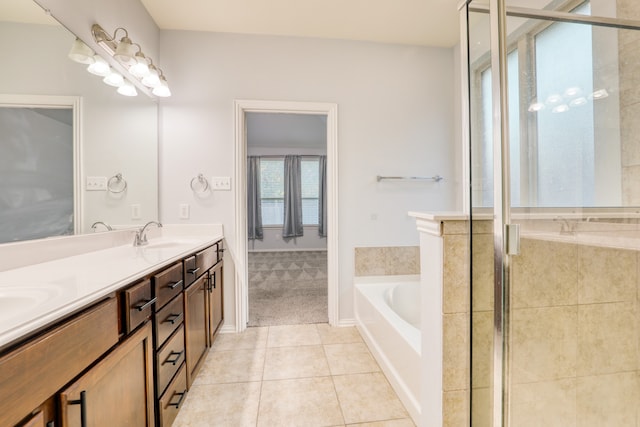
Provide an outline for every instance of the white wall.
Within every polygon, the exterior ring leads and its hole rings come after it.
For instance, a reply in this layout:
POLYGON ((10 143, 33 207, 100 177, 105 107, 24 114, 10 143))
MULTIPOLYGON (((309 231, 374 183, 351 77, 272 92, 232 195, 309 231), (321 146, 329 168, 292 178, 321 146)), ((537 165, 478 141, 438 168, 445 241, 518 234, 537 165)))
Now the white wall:
POLYGON ((121 171, 128 183, 128 191, 118 196, 102 191, 83 192, 83 232, 90 231, 90 225, 97 220, 120 225, 139 225, 158 218, 157 164, 158 114, 157 104, 142 94, 134 98, 125 97, 116 93, 115 89, 103 83, 100 77, 88 73, 85 65, 73 62, 67 56, 75 36, 61 26, 0 22, 0 55, 11 60, 3 62, 0 83, 0 94, 82 96, 82 181, 88 176, 99 176, 110 177, 121 171), (131 204, 141 205, 141 219, 131 220, 131 204))
MULTIPOLYGON (((419 245, 415 223, 406 213, 411 210, 422 211, 453 210, 461 207, 460 189, 455 176, 455 147, 458 143, 454 137, 454 50, 446 49, 331 40, 176 31, 161 31, 161 57, 165 73, 170 80, 173 96, 161 101, 160 160, 161 220, 170 223, 179 222, 179 203, 190 203, 192 223, 222 222, 230 250, 235 257, 234 182, 231 191, 217 191, 204 200, 193 195, 188 185, 191 178, 201 172, 208 176, 234 176, 234 99, 330 102, 338 104, 339 188, 339 316, 342 321, 353 319, 354 248, 360 246, 388 246, 419 245), (420 182, 376 183, 376 175, 435 175, 446 177, 442 183, 420 182)), ((226 322, 233 321, 233 291, 225 294, 226 322)))

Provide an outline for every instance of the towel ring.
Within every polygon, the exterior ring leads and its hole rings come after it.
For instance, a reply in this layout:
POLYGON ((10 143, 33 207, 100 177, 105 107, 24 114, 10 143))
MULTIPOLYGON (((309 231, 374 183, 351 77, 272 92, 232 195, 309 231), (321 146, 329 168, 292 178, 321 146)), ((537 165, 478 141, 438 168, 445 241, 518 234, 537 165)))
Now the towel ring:
POLYGON ((108 180, 107 185, 108 190, 112 193, 118 194, 124 192, 127 188, 127 182, 123 177, 121 173, 117 173, 117 174, 113 176, 108 180))
POLYGON ((194 192, 199 193, 203 193, 207 191, 209 187, 209 185, 208 181, 201 172, 200 174, 199 174, 191 180, 190 185, 191 188, 194 192), (199 185, 203 188, 198 189, 196 184, 201 184, 199 185))

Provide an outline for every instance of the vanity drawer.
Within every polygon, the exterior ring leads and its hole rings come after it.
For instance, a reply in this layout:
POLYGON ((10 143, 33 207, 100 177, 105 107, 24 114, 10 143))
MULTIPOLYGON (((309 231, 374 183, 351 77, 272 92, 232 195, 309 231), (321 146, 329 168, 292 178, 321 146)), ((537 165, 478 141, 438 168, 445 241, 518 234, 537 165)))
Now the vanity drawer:
POLYGON ((174 296, 181 292, 184 284, 183 279, 183 270, 182 263, 179 262, 159 273, 153 276, 154 294, 157 299, 156 306, 156 311, 172 300, 174 296))
POLYGON ((175 419, 183 403, 187 393, 186 378, 186 369, 184 364, 183 364, 175 377, 159 400, 159 409, 160 427, 170 427, 175 419))
POLYGON ((198 276, 204 272, 199 269, 196 265, 196 257, 195 255, 184 259, 183 263, 184 267, 184 280, 185 288, 195 281, 198 276))
POLYGON ((195 254, 196 260, 196 268, 199 268, 198 275, 202 275, 203 274, 217 263, 218 259, 217 243, 216 244, 199 252, 195 254))
POLYGON ((125 328, 126 333, 129 333, 151 316, 153 303, 154 304, 155 300, 151 295, 151 284, 150 280, 145 280, 128 288, 123 292, 124 296, 124 306, 125 328))
POLYGON ((155 314, 155 335, 157 348, 161 348, 165 341, 182 323, 184 319, 184 311, 183 304, 184 298, 182 292, 168 304, 155 314))
POLYGON ((176 372, 181 366, 185 360, 184 326, 180 325, 178 329, 162 348, 158 352, 156 356, 157 372, 157 395, 160 396, 167 386, 176 372))
POLYGON ((28 342, 8 354, 0 355, 0 426, 12 426, 54 394, 118 342, 118 304, 116 298, 112 297, 80 314, 43 335, 28 342))

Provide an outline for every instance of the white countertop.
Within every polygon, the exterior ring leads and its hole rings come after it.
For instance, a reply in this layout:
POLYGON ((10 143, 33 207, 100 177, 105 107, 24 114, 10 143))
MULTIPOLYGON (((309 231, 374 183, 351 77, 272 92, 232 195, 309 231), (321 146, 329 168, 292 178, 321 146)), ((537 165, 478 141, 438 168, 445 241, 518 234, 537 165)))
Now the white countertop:
MULTIPOLYGON (((167 227, 149 234, 149 244, 145 246, 135 247, 130 243, 7 270, 0 272, 0 348, 83 307, 88 305, 125 286, 192 253, 211 245, 223 237, 221 227, 207 226, 201 229, 187 228, 182 233, 179 227, 167 227)), ((52 250, 50 242, 43 242, 42 250, 52 250)))

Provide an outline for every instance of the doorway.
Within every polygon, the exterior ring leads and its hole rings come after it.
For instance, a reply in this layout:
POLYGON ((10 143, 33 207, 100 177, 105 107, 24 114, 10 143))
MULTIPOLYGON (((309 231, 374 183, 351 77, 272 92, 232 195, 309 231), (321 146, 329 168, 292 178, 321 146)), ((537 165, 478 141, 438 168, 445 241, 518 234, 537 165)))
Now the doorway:
POLYGON ((249 252, 250 246, 248 237, 247 202, 248 181, 247 176, 247 157, 249 153, 247 142, 248 117, 260 117, 264 114, 295 115, 304 115, 323 118, 326 128, 326 198, 327 212, 325 224, 327 230, 326 237, 326 290, 327 298, 326 317, 331 325, 338 324, 338 308, 337 227, 337 104, 275 101, 236 101, 235 107, 236 137, 236 181, 237 185, 236 200, 236 212, 237 260, 238 266, 236 276, 236 330, 239 332, 245 329, 249 323, 249 252))

